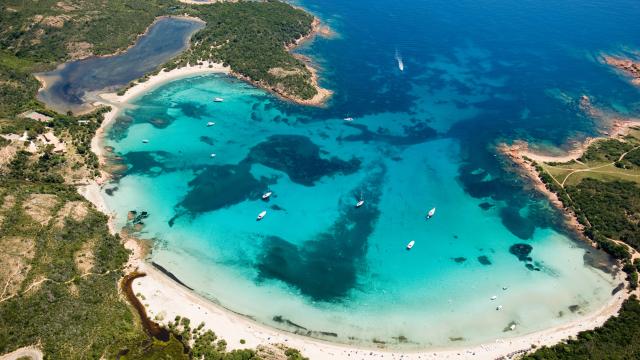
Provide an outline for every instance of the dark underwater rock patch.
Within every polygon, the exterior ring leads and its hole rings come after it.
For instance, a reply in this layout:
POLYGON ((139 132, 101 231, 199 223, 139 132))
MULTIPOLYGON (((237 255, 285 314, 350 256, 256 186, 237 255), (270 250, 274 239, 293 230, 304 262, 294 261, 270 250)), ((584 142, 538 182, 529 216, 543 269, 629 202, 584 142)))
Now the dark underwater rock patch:
POLYGON ((479 204, 479 207, 483 210, 488 210, 495 206, 495 205, 488 202, 483 202, 479 204))
POLYGON ((511 246, 509 252, 517 257, 519 261, 526 262, 525 266, 528 270, 533 271, 541 271, 540 264, 537 262, 533 262, 533 259, 529 255, 533 249, 531 245, 522 243, 518 243, 511 246))
POLYGON ((192 214, 216 210, 236 204, 251 198, 258 198, 262 192, 267 188, 267 184, 265 180, 257 180, 250 172, 250 165, 246 163, 242 163, 239 165, 216 165, 208 166, 192 180, 188 183, 190 190, 179 205, 192 214))
POLYGON ((181 111, 185 115, 189 117, 194 118, 201 119, 206 112, 207 112, 207 108, 205 104, 203 104, 196 102, 181 102, 176 105, 181 111))
POLYGON ((535 230, 535 224, 527 218, 522 217, 519 212, 519 208, 515 207, 508 207, 501 209, 500 214, 501 220, 503 225, 513 234, 519 238, 525 240, 529 239, 532 237, 535 230))
POLYGON ((379 216, 377 205, 379 200, 377 188, 381 185, 381 174, 366 192, 367 206, 356 208, 351 204, 345 204, 341 215, 330 228, 308 240, 301 246, 293 244, 280 237, 272 236, 265 238, 263 242, 264 247, 257 259, 258 281, 266 279, 274 279, 282 281, 298 289, 303 294, 316 301, 338 301, 357 285, 357 276, 362 258, 366 255, 368 238, 372 233, 379 216))
POLYGON ((349 135, 341 138, 341 140, 353 142, 354 141, 358 141, 367 143, 375 141, 387 143, 391 145, 415 145, 433 139, 437 136, 437 131, 423 122, 410 126, 403 126, 404 135, 395 135, 391 134, 385 129, 378 129, 376 132, 370 131, 366 125, 350 123, 345 123, 345 125, 358 129, 360 132, 359 134, 349 135))
POLYGON ((453 260, 453 261, 457 263, 462 263, 466 262, 467 258, 463 257, 456 257, 451 259, 453 260))
POLYGON ((275 135, 270 137, 265 141, 254 146, 245 160, 252 163, 259 163, 268 167, 285 172, 293 182, 307 186, 311 186, 322 177, 337 174, 352 174, 360 168, 361 161, 355 158, 345 161, 334 156, 329 159, 320 158, 320 148, 307 137, 296 135, 275 135))
POLYGON ((519 261, 528 262, 532 261, 531 257, 528 256, 531 252, 533 248, 531 245, 523 243, 513 244, 509 249, 509 252, 517 257, 519 261))
POLYGON ((148 120, 149 123, 156 128, 161 129, 163 129, 167 127, 172 124, 172 120, 165 118, 161 118, 155 117, 148 120))
POLYGON ((214 144, 213 139, 211 137, 207 136, 200 136, 199 141, 208 145, 213 146, 214 144))
POLYGON ((128 168, 124 175, 134 174, 157 175, 166 169, 165 163, 171 156, 170 152, 160 151, 137 151, 127 153, 122 156, 125 162, 128 166, 128 168))
POLYGON ((487 266, 492 264, 491 260, 486 256, 484 255, 480 256, 476 259, 478 260, 480 264, 487 266))

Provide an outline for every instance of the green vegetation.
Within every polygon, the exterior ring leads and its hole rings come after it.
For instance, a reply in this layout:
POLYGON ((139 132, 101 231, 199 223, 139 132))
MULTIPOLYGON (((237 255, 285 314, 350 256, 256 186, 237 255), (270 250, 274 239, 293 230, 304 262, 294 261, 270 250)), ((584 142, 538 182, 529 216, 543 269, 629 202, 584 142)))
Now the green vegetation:
POLYGON ((284 46, 293 44, 298 39, 310 33, 313 16, 282 2, 269 0, 265 2, 218 3, 213 6, 201 6, 193 8, 189 13, 207 22, 206 28, 195 34, 192 41, 197 44, 183 54, 174 64, 181 65, 210 59, 216 62, 222 62, 231 67, 235 72, 277 91, 303 99, 311 99, 316 93, 315 88, 310 84, 311 74, 302 61, 297 59, 287 52, 284 46))
POLYGON ((566 187, 566 191, 581 214, 586 218, 586 222, 591 228, 608 238, 623 241, 636 249, 640 250, 640 213, 640 188, 636 183, 625 181, 612 181, 606 182, 585 177, 579 184, 566 187))
POLYGON ((525 356, 522 360, 544 360, 579 359, 618 359, 623 360, 640 358, 640 342, 635 341, 635 336, 640 333, 640 303, 636 297, 632 296, 623 305, 618 316, 610 318, 603 326, 594 330, 579 333, 576 339, 550 347, 544 347, 529 355, 525 356))
POLYGON ((0 101, 0 117, 13 117, 26 110, 44 108, 35 98, 40 83, 30 74, 51 69, 63 62, 92 55, 103 55, 126 49, 158 16, 186 14, 204 19, 208 26, 194 35, 193 47, 165 66, 169 68, 210 60, 227 64, 238 74, 283 95, 301 99, 310 99, 317 93, 311 82, 311 74, 302 61, 286 51, 285 47, 311 32, 313 16, 282 2, 270 0, 261 2, 251 1, 194 6, 168 0, 149 0, 134 2, 122 0, 70 1, 47 0, 30 1, 6 0, 0 6, 0 101))

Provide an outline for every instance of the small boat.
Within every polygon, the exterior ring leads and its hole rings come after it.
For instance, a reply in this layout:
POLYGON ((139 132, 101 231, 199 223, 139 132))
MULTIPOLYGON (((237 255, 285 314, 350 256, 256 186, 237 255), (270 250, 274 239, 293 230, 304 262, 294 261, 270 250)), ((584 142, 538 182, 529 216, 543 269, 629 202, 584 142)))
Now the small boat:
POLYGON ((149 143, 149 140, 145 139, 141 141, 143 142, 141 143, 146 143, 144 144, 149 143))
POLYGON ((497 298, 497 296, 495 295, 490 298, 492 300, 496 300, 497 298))
POLYGON ((406 248, 407 250, 411 250, 415 243, 415 242, 416 241, 412 240, 407 244, 406 248))
POLYGON ((516 326, 515 322, 514 324, 511 324, 509 328, 511 329, 509 330, 513 330, 511 331, 515 330, 516 326))
POLYGON ((502 290, 506 291, 508 288, 509 287, 504 286, 503 285, 502 290))
POLYGON ((498 305, 496 308, 497 312, 498 311, 502 310, 503 306, 502 305, 498 305))
POLYGON ((211 158, 215 158, 216 156, 216 154, 215 153, 211 153, 210 156, 211 158))
POLYGON ((213 101, 216 102, 223 102, 224 100, 224 99, 219 97, 215 97, 213 101))
POLYGON ((342 120, 347 121, 349 121, 350 122, 354 120, 354 118, 352 117, 346 117, 342 120))
POLYGON ((206 126, 209 127, 213 126, 214 124, 215 126, 215 122, 210 122, 212 121, 208 122, 207 122, 206 126))
POLYGON ((358 208, 364 205, 364 198, 361 192, 360 197, 355 206, 357 208, 358 208))
POLYGON ((272 194, 272 193, 273 192, 269 191, 267 192, 262 195, 262 199, 265 200, 269 199, 272 194))
POLYGON ((266 210, 265 210, 258 214, 258 215, 256 219, 256 221, 260 221, 261 220, 266 216, 267 212, 266 210))
POLYGON ((400 53, 396 50, 395 58, 396 58, 398 65, 399 70, 402 71, 404 70, 404 65, 401 55, 400 57, 400 53))
POLYGON ((431 209, 428 213, 426 217, 428 219, 429 219, 435 215, 436 209, 435 207, 431 209))

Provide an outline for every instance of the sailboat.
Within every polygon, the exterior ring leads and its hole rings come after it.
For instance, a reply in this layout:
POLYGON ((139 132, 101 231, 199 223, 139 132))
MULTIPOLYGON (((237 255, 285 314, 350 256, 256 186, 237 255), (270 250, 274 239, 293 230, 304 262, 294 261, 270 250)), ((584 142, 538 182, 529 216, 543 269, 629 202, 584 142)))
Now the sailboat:
POLYGON ((359 200, 356 204, 355 207, 358 208, 364 205, 364 199, 362 194, 361 192, 359 200))
POLYGON ((429 219, 435 215, 436 209, 435 207, 431 209, 428 213, 426 217, 428 219, 429 219))
POLYGON ((350 122, 354 120, 353 117, 346 117, 342 120, 350 122))
POLYGON ((209 121, 211 122, 207 122, 206 126, 209 127, 213 126, 214 124, 215 126, 215 122, 209 121))
POLYGON ((258 214, 258 215, 256 219, 256 221, 260 221, 261 220, 266 216, 267 212, 266 210, 265 210, 258 214))
POLYGON ((224 100, 223 98, 219 97, 215 97, 213 101, 216 102, 223 102, 224 100))
POLYGON ((399 70, 402 71, 404 71, 404 64, 401 56, 397 49, 396 50, 395 57, 397 61, 399 70))

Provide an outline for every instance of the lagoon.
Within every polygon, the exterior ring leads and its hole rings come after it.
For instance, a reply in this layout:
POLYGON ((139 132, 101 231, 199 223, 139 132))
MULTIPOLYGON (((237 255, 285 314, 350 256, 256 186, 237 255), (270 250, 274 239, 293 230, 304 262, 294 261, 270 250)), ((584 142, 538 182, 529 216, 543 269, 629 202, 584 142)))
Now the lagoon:
POLYGON ((133 46, 120 54, 98 57, 92 57, 63 64, 53 71, 37 74, 40 79, 45 81, 47 85, 38 93, 38 99, 59 112, 83 112, 91 109, 91 103, 99 100, 96 95, 103 92, 114 91, 154 70, 182 52, 187 47, 191 35, 203 27, 203 23, 190 18, 178 17, 163 17, 150 26, 146 33, 141 36, 133 46))

